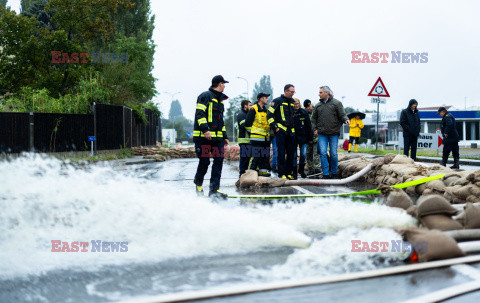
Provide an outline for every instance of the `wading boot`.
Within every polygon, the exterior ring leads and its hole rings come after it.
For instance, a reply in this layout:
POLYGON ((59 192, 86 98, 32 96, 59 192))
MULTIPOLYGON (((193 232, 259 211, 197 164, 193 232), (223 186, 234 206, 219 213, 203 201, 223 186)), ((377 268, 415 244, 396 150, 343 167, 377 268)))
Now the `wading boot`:
POLYGON ((202 186, 200 186, 196 185, 196 192, 197 196, 204 196, 204 192, 202 186))
POLYGON ((305 178, 308 176, 305 173, 304 169, 305 167, 304 163, 303 165, 299 165, 298 173, 300 174, 301 178, 305 178))
POLYGON ((214 199, 218 199, 225 200, 228 198, 228 195, 224 193, 223 193, 219 190, 215 190, 217 191, 210 191, 208 196, 214 199))

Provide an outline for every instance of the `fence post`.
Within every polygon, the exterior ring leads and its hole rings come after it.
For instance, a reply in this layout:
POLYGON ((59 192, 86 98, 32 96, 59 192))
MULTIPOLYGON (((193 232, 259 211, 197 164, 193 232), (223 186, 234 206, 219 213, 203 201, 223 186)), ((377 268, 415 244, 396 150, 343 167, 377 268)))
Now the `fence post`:
POLYGON ((123 135, 123 148, 126 148, 125 141, 126 143, 125 138, 126 140, 125 135, 125 106, 122 106, 122 111, 123 117, 122 121, 123 135))
POLYGON ((94 152, 95 156, 97 152, 97 140, 98 142, 97 133, 97 129, 96 112, 96 104, 97 103, 93 102, 93 106, 94 124, 94 134, 95 138, 94 145, 94 152))
POLYGON ((29 148, 30 152, 34 152, 34 114, 35 113, 31 112, 29 114, 29 148))
POLYGON ((131 128, 130 131, 131 135, 130 136, 130 146, 133 147, 133 113, 132 109, 128 109, 130 110, 130 118, 131 122, 130 124, 131 128))

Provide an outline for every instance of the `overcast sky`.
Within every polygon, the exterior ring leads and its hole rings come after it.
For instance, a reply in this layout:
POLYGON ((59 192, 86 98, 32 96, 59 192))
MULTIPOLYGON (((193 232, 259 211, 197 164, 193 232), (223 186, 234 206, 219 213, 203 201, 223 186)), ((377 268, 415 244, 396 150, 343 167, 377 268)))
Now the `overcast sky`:
MULTIPOLYGON (((255 83, 264 75, 271 75, 275 98, 280 95, 285 84, 291 83, 296 86, 296 98, 318 100, 318 90, 320 85, 329 85, 339 100, 344 96, 344 105, 361 109, 372 109, 376 107, 367 96, 377 78, 381 76, 391 96, 381 108, 381 112, 405 108, 411 98, 415 98, 421 107, 445 104, 463 108, 466 96, 467 106, 480 105, 480 20, 477 15, 480 10, 480 2, 463 0, 451 1, 385 1, 253 0, 232 1, 206 0, 185 0, 165 1, 151 0, 152 13, 156 15, 154 38, 156 46, 154 76, 158 79, 156 85, 159 94, 155 99, 160 105, 161 110, 168 114, 171 98, 166 92, 182 92, 175 97, 181 101, 184 114, 192 120, 194 112, 196 97, 203 91, 207 90, 214 75, 221 74, 229 81, 225 91, 228 96, 233 97, 246 92, 246 82, 235 77, 242 77, 248 79, 250 96, 255 83), (352 51, 392 53, 392 51, 428 53, 428 63, 391 63, 391 53, 388 63, 352 63, 352 51)), ((19 1, 9 0, 7 4, 18 11, 19 1)))

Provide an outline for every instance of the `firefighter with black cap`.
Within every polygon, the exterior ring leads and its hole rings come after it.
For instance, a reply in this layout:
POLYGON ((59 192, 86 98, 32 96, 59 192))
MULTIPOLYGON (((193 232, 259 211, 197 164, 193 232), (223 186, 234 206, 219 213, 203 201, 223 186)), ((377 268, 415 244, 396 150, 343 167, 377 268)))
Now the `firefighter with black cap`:
POLYGON ((438 110, 439 115, 442 117, 442 123, 441 130, 443 137, 443 145, 444 143, 442 161, 441 165, 446 166, 450 152, 452 152, 454 160, 454 165, 450 167, 453 169, 459 169, 459 157, 460 159, 459 151, 459 147, 458 143, 460 139, 460 137, 456 127, 456 123, 455 119, 451 113, 449 113, 445 107, 440 107, 438 110))
POLYGON ((272 106, 269 106, 267 118, 271 128, 275 131, 275 135, 277 147, 278 160, 278 175, 282 178, 293 180, 292 173, 293 169, 294 153, 296 146, 294 122, 294 103, 292 98, 295 93, 295 88, 291 83, 284 86, 284 94, 272 101, 272 106))
POLYGON ((245 123, 245 128, 250 132, 251 156, 248 169, 251 170, 255 170, 259 169, 259 175, 269 177, 271 173, 268 173, 270 150, 270 125, 267 119, 267 105, 270 94, 260 93, 257 96, 257 100, 248 112, 245 123))
POLYGON ((193 138, 195 145, 195 149, 199 162, 194 180, 197 194, 203 196, 203 190, 202 185, 210 163, 210 157, 214 157, 210 181, 209 196, 216 198, 226 199, 228 196, 219 190, 224 156, 224 146, 229 143, 224 122, 224 101, 229 98, 223 92, 225 88, 225 83, 229 83, 220 74, 212 78, 212 86, 206 91, 199 95, 197 99, 194 123, 194 131, 193 138))
POLYGON ((248 168, 251 153, 251 149, 249 133, 245 127, 245 123, 248 111, 251 107, 251 102, 248 100, 243 100, 241 103, 241 110, 237 117, 238 141, 240 149, 239 171, 240 177, 248 168))

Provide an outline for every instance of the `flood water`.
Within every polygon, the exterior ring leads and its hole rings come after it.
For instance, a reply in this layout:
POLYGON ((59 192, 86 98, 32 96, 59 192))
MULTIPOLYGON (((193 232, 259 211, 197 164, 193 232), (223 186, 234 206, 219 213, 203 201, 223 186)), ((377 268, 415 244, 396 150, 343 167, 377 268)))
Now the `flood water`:
MULTIPOLYGON (((414 225, 414 220, 403 212, 377 204, 366 204, 346 198, 308 198, 302 203, 293 202, 268 204, 246 203, 232 199, 226 202, 212 203, 210 199, 196 197, 192 180, 198 161, 194 159, 182 159, 144 165, 121 166, 110 164, 73 164, 46 157, 27 155, 10 161, 1 160, 0 168, 0 302, 100 302, 124 300, 143 296, 222 287, 226 286, 311 277, 366 270, 402 264, 403 255, 396 253, 352 253, 351 240, 374 241, 389 241, 402 239, 393 229, 414 225), (88 242, 87 252, 73 251, 73 242, 88 242)), ((230 194, 239 193, 234 185, 238 173, 233 162, 224 164, 222 190, 230 194)), ((339 192, 357 190, 349 187, 328 187, 317 191, 339 192)), ((301 193, 291 188, 282 188, 269 191, 274 194, 301 193)), ((208 181, 203 187, 208 191, 208 181)))

